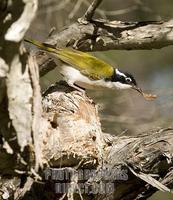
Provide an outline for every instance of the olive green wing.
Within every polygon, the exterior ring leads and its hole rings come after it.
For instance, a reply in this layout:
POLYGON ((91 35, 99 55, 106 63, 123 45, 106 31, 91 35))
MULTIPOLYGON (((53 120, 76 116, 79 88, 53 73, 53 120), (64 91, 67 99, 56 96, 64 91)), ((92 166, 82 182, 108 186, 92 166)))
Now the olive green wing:
POLYGON ((70 48, 58 49, 51 47, 47 46, 47 45, 40 42, 36 40, 26 39, 24 40, 40 48, 41 49, 46 51, 65 62, 77 69, 83 74, 87 76, 92 79, 97 80, 105 78, 108 78, 112 76, 114 72, 114 68, 110 65, 103 61, 87 53, 82 52, 77 50, 71 49, 70 48))
POLYGON ((114 72, 114 68, 110 65, 99 59, 87 53, 82 52, 77 50, 65 48, 66 49, 59 50, 58 53, 58 57, 63 61, 67 63, 77 69, 83 74, 87 76, 92 79, 97 80, 110 77, 112 76, 114 72))

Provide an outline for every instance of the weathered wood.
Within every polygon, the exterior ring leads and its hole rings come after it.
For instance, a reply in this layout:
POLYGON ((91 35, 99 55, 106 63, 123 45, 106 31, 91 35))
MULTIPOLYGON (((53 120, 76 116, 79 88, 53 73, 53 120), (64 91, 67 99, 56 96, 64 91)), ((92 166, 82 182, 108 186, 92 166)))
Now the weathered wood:
MULTIPOLYGON (((114 183, 113 193, 109 193, 97 194, 93 194, 96 198, 121 199, 138 199, 142 195, 144 197, 148 197, 158 189, 165 191, 170 191, 166 186, 170 187, 173 183, 171 169, 173 165, 172 159, 173 145, 173 128, 153 130, 135 137, 123 136, 117 137, 107 134, 102 133, 96 105, 92 101, 91 99, 77 91, 72 91, 74 90, 62 82, 52 86, 44 93, 43 100, 43 109, 46 122, 44 128, 44 133, 40 139, 43 142, 42 147, 43 157, 49 167, 47 169, 47 175, 46 179, 53 182, 54 188, 56 185, 56 173, 65 170, 74 170, 77 174, 81 169, 90 170, 95 170, 96 174, 88 178, 88 179, 83 182, 93 187, 102 181, 103 183, 107 182, 114 183), (110 172, 113 172, 112 176, 110 176, 110 172), (107 173, 104 176, 105 169, 107 173), (100 175, 102 172, 103 176, 100 175)), ((75 183, 80 185, 81 181, 77 179, 75 183)), ((86 198, 90 197, 86 194, 82 194, 86 198)), ((56 196, 59 195, 52 193, 56 196)))
POLYGON ((23 174, 31 173, 30 172, 35 163, 35 156, 32 149, 34 145, 32 137, 32 108, 33 104, 32 101, 34 89, 31 83, 31 76, 34 74, 29 69, 31 65, 28 65, 28 56, 24 50, 21 41, 23 37, 30 25, 36 13, 37 7, 37 0, 24 0, 12 1, 2 0, 0 4, 0 22, 1 26, 0 31, 0 177, 0 199, 14 199, 14 193, 22 184, 23 174))
POLYGON ((47 145, 44 145, 44 153, 47 161, 53 166, 66 166, 70 164, 71 166, 76 165, 83 160, 87 160, 92 163, 97 163, 101 158, 103 147, 103 142, 101 128, 98 116, 97 110, 92 100, 87 97, 76 91, 73 91, 69 93, 65 93, 64 90, 72 89, 67 86, 61 85, 57 85, 54 87, 50 88, 47 95, 43 97, 43 107, 51 125, 51 137, 46 137, 47 145), (67 159, 62 158, 61 152, 67 159), (69 164, 71 159, 74 163, 69 164), (50 155, 56 155, 55 157, 53 156, 50 157, 50 155), (77 156, 79 158, 76 160, 77 156))
MULTIPOLYGON (((173 23, 172 19, 168 21, 164 21, 156 22, 158 21, 134 22, 111 21, 99 20, 92 20, 86 23, 82 22, 76 22, 71 25, 62 31, 57 33, 52 34, 44 43, 57 47, 68 47, 70 46, 74 48, 79 49, 83 51, 95 51, 118 50, 136 50, 147 49, 149 50, 162 48, 166 46, 173 45, 173 29, 172 31, 173 23)), ((37 52, 37 57, 38 63, 40 70, 40 75, 42 76, 49 71, 55 68, 56 66, 52 59, 45 55, 43 57, 43 52, 37 52)))
POLYGON ((101 4, 102 0, 92 0, 94 1, 90 4, 92 5, 89 5, 89 6, 83 17, 82 17, 85 22, 86 20, 86 22, 91 20, 92 19, 95 12, 95 11, 100 4, 101 4))
MULTIPOLYGON (((0 153, 0 199, 45 199, 62 198, 106 199, 145 199, 157 190, 168 191, 173 185, 173 175, 172 171, 173 161, 173 132, 172 128, 155 130, 135 137, 124 136, 114 137, 110 134, 104 134, 101 129, 97 108, 93 101, 84 94, 74 90, 63 82, 57 83, 44 92, 41 103, 38 69, 35 59, 27 55, 20 43, 36 12, 37 0, 11 1, 3 0, 0 8, 3 12, 0 16, 1 25, 0 34, 0 153), (69 172, 70 176, 66 180, 62 179, 60 184, 69 182, 69 188, 61 194, 58 193, 57 183, 60 183, 57 174, 65 171, 69 172), (80 180, 79 172, 88 172, 80 180), (95 188, 102 185, 101 190, 95 188), (109 187, 105 190, 106 182, 109 187), (85 188, 80 188, 82 183, 85 188)), ((132 49, 145 49, 158 48, 172 44, 172 20, 165 22, 126 23, 95 20, 85 23, 79 20, 60 33, 51 36, 47 43, 58 47, 71 46, 84 50, 132 49)), ((40 72, 44 74, 51 70, 48 66, 49 60, 43 56, 45 66, 41 65, 40 72)), ((39 62, 43 63, 41 54, 39 62)), ((93 11, 88 19, 93 16, 93 11)))

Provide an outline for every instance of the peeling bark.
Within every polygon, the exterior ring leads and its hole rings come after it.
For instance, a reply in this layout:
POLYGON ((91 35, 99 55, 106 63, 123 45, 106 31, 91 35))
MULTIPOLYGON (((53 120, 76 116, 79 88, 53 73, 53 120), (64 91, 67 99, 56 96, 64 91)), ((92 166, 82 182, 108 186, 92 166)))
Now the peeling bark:
POLYGON ((34 89, 32 85, 31 77, 32 73, 28 64, 28 57, 21 44, 23 37, 30 25, 36 13, 37 7, 37 0, 24 0, 12 1, 2 0, 0 7, 0 22, 1 26, 0 31, 0 173, 1 177, 0 184, 0 199, 14 199, 14 192, 20 186, 23 174, 27 174, 35 163, 35 156, 32 149, 33 144, 32 129, 33 118, 32 113, 32 101, 34 89))

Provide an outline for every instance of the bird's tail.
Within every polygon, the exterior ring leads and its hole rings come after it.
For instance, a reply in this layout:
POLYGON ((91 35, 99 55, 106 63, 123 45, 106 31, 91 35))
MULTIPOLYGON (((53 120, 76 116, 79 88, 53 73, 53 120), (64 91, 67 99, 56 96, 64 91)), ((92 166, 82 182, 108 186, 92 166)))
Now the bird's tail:
POLYGON ((40 42, 36 40, 30 39, 24 39, 24 41, 34 45, 38 47, 39 49, 47 51, 51 53, 58 53, 59 51, 60 50, 50 47, 49 47, 43 43, 40 42))

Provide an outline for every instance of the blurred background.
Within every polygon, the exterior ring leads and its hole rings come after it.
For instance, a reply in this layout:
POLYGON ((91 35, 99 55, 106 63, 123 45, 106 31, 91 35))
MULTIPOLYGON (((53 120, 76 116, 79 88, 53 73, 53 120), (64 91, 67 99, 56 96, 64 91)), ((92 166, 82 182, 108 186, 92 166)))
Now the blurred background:
MULTIPOLYGON (((150 50, 126 51, 120 50, 101 52, 94 52, 93 54, 102 59, 115 66, 134 75, 140 87, 147 92, 158 95, 158 98, 154 101, 147 101, 134 91, 89 91, 88 94, 94 101, 98 103, 99 109, 99 114, 101 119, 103 131, 116 135, 123 134, 135 135, 151 129, 155 129, 158 127, 171 127, 173 119, 173 46, 169 46, 158 50, 150 50)), ((27 37, 45 41, 52 27, 56 27, 56 30, 60 31, 66 26, 74 22, 78 18, 82 16, 91 2, 91 0, 39 0, 39 7, 37 15, 28 32, 27 37)), ((111 20, 134 21, 163 20, 168 20, 173 18, 173 0, 104 0, 95 15, 95 18, 103 18, 111 20)), ((46 89, 51 84, 58 80, 58 69, 55 69, 42 78, 41 81, 42 90, 46 89)), ((159 199, 173 199, 173 196, 159 193, 154 195, 150 200, 159 199)))

